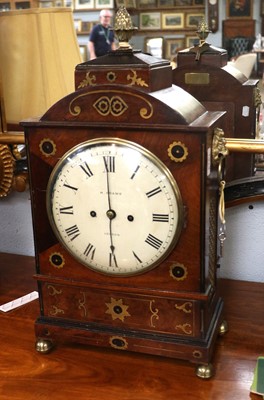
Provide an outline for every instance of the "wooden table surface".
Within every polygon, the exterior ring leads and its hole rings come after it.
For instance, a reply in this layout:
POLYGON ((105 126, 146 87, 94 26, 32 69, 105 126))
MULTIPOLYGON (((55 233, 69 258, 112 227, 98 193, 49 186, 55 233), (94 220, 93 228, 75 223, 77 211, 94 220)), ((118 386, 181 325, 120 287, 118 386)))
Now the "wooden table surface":
MULTIPOLYGON (((41 355, 35 351, 34 322, 39 312, 38 299, 9 313, 0 313, 0 400, 43 400, 47 399, 58 400, 166 400, 235 400, 258 399, 262 397, 249 393, 257 357, 264 354, 264 284, 229 280, 220 280, 221 291, 225 302, 225 313, 229 326, 229 332, 223 337, 218 337, 215 356, 213 361, 216 371, 215 376, 208 381, 196 377, 194 366, 187 362, 126 352, 100 349, 78 345, 59 344, 49 355, 41 355)), ((0 253, 0 305, 37 289, 36 284, 32 277, 34 273, 34 258, 0 253)))

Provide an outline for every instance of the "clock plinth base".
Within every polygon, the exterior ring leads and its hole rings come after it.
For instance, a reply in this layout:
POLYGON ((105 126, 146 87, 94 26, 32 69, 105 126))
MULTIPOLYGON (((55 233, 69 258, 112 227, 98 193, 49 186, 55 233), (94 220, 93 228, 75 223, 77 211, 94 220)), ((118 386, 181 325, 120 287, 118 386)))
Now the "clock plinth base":
POLYGON ((213 375, 213 369, 210 365, 216 340, 219 335, 223 321, 222 310, 223 312, 223 300, 219 299, 207 334, 202 338, 186 337, 182 337, 171 334, 165 334, 142 331, 137 331, 121 328, 115 328, 96 324, 88 322, 84 323, 62 319, 42 316, 36 320, 35 327, 36 338, 39 338, 36 343, 40 343, 40 352, 45 353, 49 352, 56 343, 76 342, 81 344, 129 351, 161 356, 188 361, 197 365, 196 373, 198 377, 207 379, 213 375), (47 348, 47 351, 43 351, 42 348, 47 348))

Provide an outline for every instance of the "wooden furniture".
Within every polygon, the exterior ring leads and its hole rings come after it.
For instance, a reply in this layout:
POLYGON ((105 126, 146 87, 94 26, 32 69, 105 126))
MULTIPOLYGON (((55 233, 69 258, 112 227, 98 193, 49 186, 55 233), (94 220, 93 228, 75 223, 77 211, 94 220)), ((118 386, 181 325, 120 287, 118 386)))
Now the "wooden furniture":
MULTIPOLYGON (((31 174, 31 192, 37 259, 37 277, 39 284, 42 306, 36 325, 37 346, 40 351, 48 351, 53 344, 62 339, 131 351, 162 355, 190 361, 198 366, 198 373, 206 369, 205 375, 210 376, 213 348, 223 322, 222 309, 223 305, 217 289, 217 242, 218 196, 217 165, 210 160, 214 131, 223 125, 223 112, 209 112, 189 94, 171 84, 171 69, 168 61, 156 59, 140 52, 125 48, 76 67, 76 91, 52 106, 41 119, 24 121, 29 163, 31 174), (126 198, 127 179, 123 178, 122 188, 114 178, 121 171, 120 152, 116 138, 126 146, 128 141, 147 149, 153 159, 162 160, 171 182, 179 187, 179 211, 173 215, 172 207, 162 210, 157 202, 154 212, 150 202, 145 207, 145 197, 162 200, 165 185, 145 179, 145 191, 136 186, 138 193, 137 200, 131 201, 134 212, 130 212, 130 201, 120 200, 126 198), (80 167, 89 178, 86 183, 76 184, 76 178, 67 178, 60 186, 68 201, 60 200, 58 213, 51 207, 49 212, 46 208, 46 193, 49 186, 47 199, 58 199, 50 179, 53 169, 53 177, 65 177, 64 173, 56 175, 54 168, 60 160, 66 165, 71 157, 64 156, 72 147, 96 138, 97 154, 92 151, 94 159, 100 154, 102 164, 108 156, 113 163, 95 172, 95 164, 88 158, 82 158, 87 163, 80 167), (77 221, 77 212, 84 204, 75 207, 75 190, 87 202, 89 210, 77 221), (138 227, 138 234, 132 237, 134 222, 124 235, 123 227, 129 221, 142 221, 145 217, 147 224, 138 227), (106 190, 106 175, 112 173, 114 184, 114 189, 106 190), (117 208, 105 210, 108 193, 117 208), (91 225, 96 219, 101 223, 92 229, 99 237, 91 239, 91 225), (112 145, 105 154, 100 150, 105 144, 105 137, 112 145), (182 222, 174 235, 172 226, 177 218, 182 222), (74 247, 85 236, 86 249, 74 247), (172 242, 166 255, 162 253, 173 236, 179 240, 172 242), (166 237, 160 230, 168 225, 172 228, 166 237), (148 247, 152 247, 152 260, 145 259, 148 247), (91 185, 97 178, 99 186, 94 192, 91 185), (131 270, 121 268, 127 258, 131 270), (99 254, 107 254, 107 261, 98 260, 99 254), (96 210, 105 198, 103 211, 96 210), (113 221, 113 236, 107 218, 113 221), (121 247, 127 249, 127 255, 120 254, 121 247), (143 230, 152 220, 149 232, 143 230), (61 216, 61 221, 57 224, 56 214, 61 216), (81 228, 83 217, 86 222, 81 228), (128 216, 121 220, 123 213, 128 216), (91 189, 85 194, 86 187, 91 189), (88 197, 93 192, 93 199, 88 197)), ((132 181, 133 172, 147 168, 144 162, 133 169, 124 165, 124 171, 130 171, 132 181)), ((133 197, 135 188, 128 189, 133 197)), ((163 176, 157 171, 153 176, 163 176)))
MULTIPOLYGON (((177 67, 173 71, 173 83, 181 87, 196 98, 209 110, 225 110, 227 114, 226 116, 224 130, 226 137, 249 138, 255 138, 257 130, 257 126, 256 121, 261 100, 258 88, 258 80, 249 80, 239 71, 231 67, 227 64, 227 53, 225 49, 216 48, 205 43, 202 47, 191 48, 179 52, 177 59, 177 67)), ((250 154, 232 154, 226 161, 226 173, 225 177, 228 181, 245 177, 250 176, 254 173, 255 165, 255 156, 250 154)))
MULTIPOLYGON (((112 350, 100 350, 91 346, 69 345, 59 344, 55 351, 47 355, 38 354, 34 348, 35 337, 34 332, 34 322, 39 313, 38 300, 5 314, 0 312, 0 337, 1 341, 0 354, 1 363, 0 372, 1 379, 0 384, 1 399, 34 400, 39 397, 43 400, 47 400, 52 397, 57 400, 71 400, 75 398, 82 400, 89 398, 96 400, 150 400, 171 399, 178 396, 181 400, 195 399, 236 400, 246 399, 259 400, 260 396, 249 393, 257 357, 263 354, 264 316, 264 284, 221 279, 220 284, 221 294, 225 302, 225 316, 229 324, 229 331, 225 337, 217 339, 214 361, 216 369, 216 375, 208 381, 197 379, 190 364, 165 358, 112 350)), ((29 257, 2 253, 0 257, 0 305, 37 289, 36 282, 32 277, 35 272, 35 262, 33 257, 29 257)))
POLYGON ((248 52, 252 50, 255 39, 255 20, 251 19, 243 18, 234 18, 228 19, 223 21, 222 26, 222 38, 223 48, 228 49, 229 59, 240 54, 248 52), (235 43, 231 44, 237 39, 238 41, 237 48, 235 48, 235 43))

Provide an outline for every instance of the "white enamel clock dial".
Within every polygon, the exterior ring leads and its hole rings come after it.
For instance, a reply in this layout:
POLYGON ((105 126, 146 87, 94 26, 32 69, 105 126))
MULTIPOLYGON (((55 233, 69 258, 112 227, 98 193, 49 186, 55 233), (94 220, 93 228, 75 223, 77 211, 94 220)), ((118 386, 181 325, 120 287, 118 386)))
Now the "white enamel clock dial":
POLYGON ((83 265, 99 272, 112 275, 129 275, 138 274, 156 266, 167 257, 176 244, 179 237, 182 225, 182 202, 178 187, 168 168, 154 155, 142 147, 129 141, 113 138, 101 138, 82 143, 69 151, 58 163, 55 167, 49 181, 47 193, 47 208, 50 221, 56 235, 63 246, 83 265))

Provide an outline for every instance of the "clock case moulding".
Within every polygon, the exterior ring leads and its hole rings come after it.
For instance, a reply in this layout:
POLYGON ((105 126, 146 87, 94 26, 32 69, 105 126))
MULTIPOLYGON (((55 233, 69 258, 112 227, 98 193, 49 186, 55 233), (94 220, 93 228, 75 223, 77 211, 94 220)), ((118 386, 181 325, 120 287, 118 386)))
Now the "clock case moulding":
POLYGON ((54 344, 61 342, 78 342, 92 345, 152 354, 186 360, 203 367, 209 365, 223 320, 223 301, 219 296, 217 283, 218 241, 218 166, 211 162, 212 141, 215 129, 223 126, 225 112, 209 111, 191 95, 179 87, 172 84, 172 70, 168 62, 131 49, 112 52, 105 56, 76 66, 75 75, 76 91, 58 101, 40 118, 22 121, 25 132, 29 168, 36 262, 36 279, 38 283, 40 299, 40 315, 35 324, 37 349, 44 353, 49 351, 54 344), (48 182, 53 169, 66 152, 78 144, 95 138, 119 138, 139 144, 157 156, 168 168, 176 181, 180 191, 183 205, 183 224, 178 242, 166 259, 154 268, 141 274, 130 276, 110 276, 96 272, 84 266, 66 251, 55 235, 49 222, 46 206, 46 195, 48 182))

